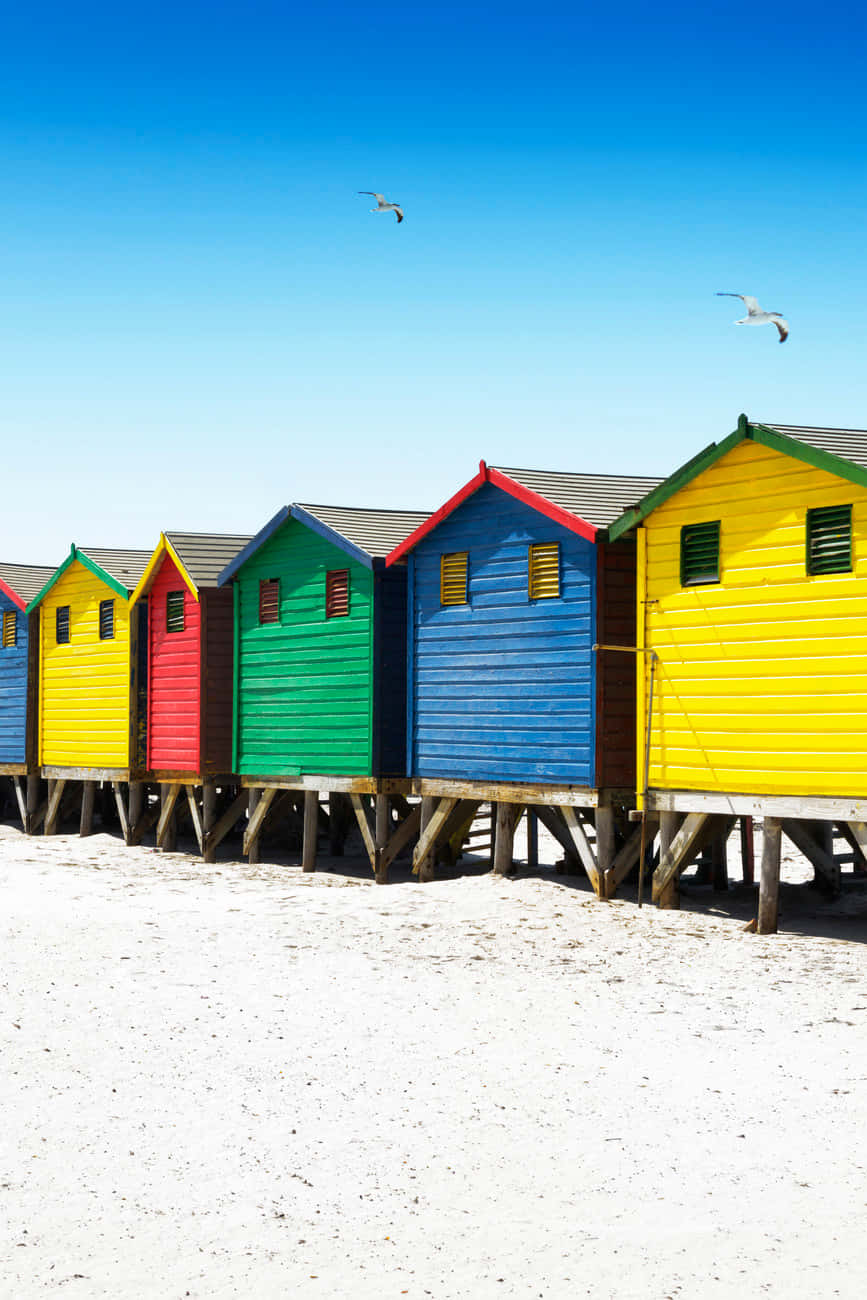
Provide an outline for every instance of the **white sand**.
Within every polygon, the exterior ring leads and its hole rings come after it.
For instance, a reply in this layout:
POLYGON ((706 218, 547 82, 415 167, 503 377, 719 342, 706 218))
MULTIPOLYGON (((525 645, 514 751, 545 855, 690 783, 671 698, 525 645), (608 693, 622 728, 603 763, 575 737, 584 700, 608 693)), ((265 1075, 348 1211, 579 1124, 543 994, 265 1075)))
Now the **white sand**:
POLYGON ((222 863, 214 869, 180 856, 126 849, 112 837, 28 839, 0 826, 0 886, 3 898, 0 1293, 16 1299, 58 1291, 66 1297, 473 1297, 852 1297, 867 1294, 867 1044, 867 923, 862 899, 834 905, 785 894, 782 934, 768 939, 742 933, 752 898, 702 895, 696 909, 664 913, 626 899, 600 905, 575 879, 541 872, 503 881, 486 875, 376 887, 353 865, 304 877, 295 867, 222 863))

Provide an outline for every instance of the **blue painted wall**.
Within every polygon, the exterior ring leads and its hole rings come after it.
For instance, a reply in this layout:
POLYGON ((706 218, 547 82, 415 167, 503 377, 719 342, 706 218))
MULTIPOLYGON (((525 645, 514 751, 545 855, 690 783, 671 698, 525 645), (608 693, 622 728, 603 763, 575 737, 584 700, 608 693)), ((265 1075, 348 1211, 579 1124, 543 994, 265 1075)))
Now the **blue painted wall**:
POLYGON ((28 616, 13 603, 5 593, 0 592, 0 613, 13 611, 17 613, 17 638, 15 647, 0 647, 0 763, 24 763, 26 759, 26 720, 28 641, 28 616))
POLYGON ((593 785, 595 773, 595 698, 596 546, 487 483, 420 542, 409 557, 412 624, 410 631, 410 772, 415 776, 593 785), (531 601, 528 596, 528 546, 534 542, 560 542, 561 597, 531 601), (440 558, 443 553, 469 551, 468 606, 440 606, 440 558))

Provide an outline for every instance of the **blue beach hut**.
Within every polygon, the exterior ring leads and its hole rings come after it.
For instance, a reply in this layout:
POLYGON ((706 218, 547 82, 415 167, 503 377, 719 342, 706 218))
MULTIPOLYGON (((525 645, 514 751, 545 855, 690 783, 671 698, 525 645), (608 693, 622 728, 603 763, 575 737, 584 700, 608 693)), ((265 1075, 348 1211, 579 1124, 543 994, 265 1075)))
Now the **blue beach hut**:
POLYGON ((37 698, 38 612, 26 615, 26 606, 41 590, 55 571, 52 567, 34 566, 0 563, 0 774, 12 778, 24 822, 24 803, 19 778, 28 774, 35 767, 36 757, 37 698))

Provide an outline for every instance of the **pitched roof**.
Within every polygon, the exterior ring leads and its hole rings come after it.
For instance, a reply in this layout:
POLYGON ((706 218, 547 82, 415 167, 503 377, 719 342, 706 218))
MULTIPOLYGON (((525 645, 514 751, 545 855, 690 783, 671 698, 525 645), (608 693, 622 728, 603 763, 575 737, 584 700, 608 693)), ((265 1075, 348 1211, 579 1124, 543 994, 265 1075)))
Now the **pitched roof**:
POLYGON ((625 510, 608 528, 609 539, 613 540, 629 531, 679 490, 744 441, 751 440, 843 479, 867 487, 867 431, 846 430, 752 423, 742 414, 738 419, 737 429, 719 443, 712 443, 648 493, 643 499, 625 510))
POLYGON ((78 556, 84 555, 118 583, 130 592, 134 589, 146 566, 151 554, 149 551, 111 549, 84 547, 75 547, 78 556))
POLYGON ((4 563, 0 563, 0 588, 22 610, 42 589, 55 571, 52 566, 33 566, 4 563))
POLYGON ((165 535, 196 587, 216 587, 219 575, 225 567, 251 540, 250 535, 193 534, 167 531, 165 535))

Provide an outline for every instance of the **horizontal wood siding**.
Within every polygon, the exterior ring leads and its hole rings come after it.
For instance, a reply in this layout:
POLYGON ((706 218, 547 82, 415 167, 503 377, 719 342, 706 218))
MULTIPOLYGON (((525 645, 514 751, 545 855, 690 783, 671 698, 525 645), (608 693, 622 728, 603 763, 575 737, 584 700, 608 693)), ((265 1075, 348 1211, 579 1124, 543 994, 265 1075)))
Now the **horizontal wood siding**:
POLYGON ((377 635, 374 648, 375 704, 374 714, 375 766, 374 775, 389 776, 403 776, 406 771, 406 658, 407 636, 407 570, 405 564, 378 571, 375 582, 377 635))
POLYGON ((232 769, 233 640, 233 593, 230 586, 219 590, 202 590, 201 595, 204 623, 202 720, 203 772, 211 774, 229 774, 232 769))
POLYGON ((592 785, 595 774, 595 672, 591 647, 595 639, 596 550, 590 543, 490 485, 485 485, 424 539, 413 552, 413 741, 412 772, 420 776, 592 785), (541 542, 561 543, 561 596, 531 601, 528 595, 528 545, 541 542), (440 603, 440 555, 467 550, 469 604, 442 607, 440 603))
POLYGON ((201 612, 199 603, 191 593, 172 558, 167 553, 159 565, 149 595, 148 631, 150 648, 148 688, 148 766, 151 770, 198 772, 200 763, 200 660, 201 612), (184 629, 179 632, 167 632, 167 593, 183 591, 184 629))
MULTIPOLYGON (((632 649, 621 651, 597 651, 597 786, 634 790, 636 745, 636 655, 632 649)), ((601 644, 628 647, 636 647, 636 556, 634 539, 626 539, 613 543, 599 545, 598 640, 601 644)))
POLYGON ((770 449, 747 441, 735 448, 647 518, 648 644, 658 652, 654 702, 650 783, 651 787, 756 794, 867 796, 867 490, 770 449), (806 513, 809 508, 852 504, 853 572, 820 576, 806 575, 806 513), (679 538, 682 525, 720 519, 720 583, 680 588, 679 538))
POLYGON ((238 717, 238 763, 240 774, 257 775, 306 773, 371 775, 372 654, 373 573, 296 520, 288 520, 240 570, 240 651, 238 717), (338 568, 349 569, 350 607, 348 616, 325 619, 326 572, 338 568), (280 622, 259 626, 259 581, 280 576, 280 622))
POLYGON ((0 591, 0 623, 3 613, 16 615, 16 642, 14 646, 0 647, 0 763, 25 763, 26 756, 28 661, 28 616, 11 601, 4 593, 0 591))
POLYGON ((41 765, 108 768, 129 768, 130 654, 128 602, 109 588, 77 560, 69 566, 41 603, 40 731, 39 760, 41 765), (99 640, 99 602, 111 598, 115 600, 114 639, 99 640), (70 607, 70 642, 55 645, 56 608, 65 605, 70 607))

